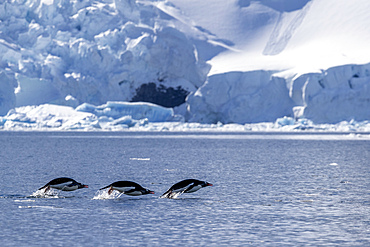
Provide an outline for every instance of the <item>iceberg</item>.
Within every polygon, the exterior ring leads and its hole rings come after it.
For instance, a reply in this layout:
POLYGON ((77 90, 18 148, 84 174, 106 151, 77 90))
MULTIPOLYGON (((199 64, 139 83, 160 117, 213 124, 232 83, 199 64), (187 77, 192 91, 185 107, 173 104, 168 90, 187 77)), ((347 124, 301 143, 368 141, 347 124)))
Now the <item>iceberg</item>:
POLYGON ((35 106, 23 106, 9 111, 5 117, 1 117, 1 127, 5 130, 67 130, 90 129, 96 127, 97 119, 95 115, 87 113, 75 111, 72 107, 46 104, 35 106))
POLYGON ((25 106, 10 110, 6 116, 0 118, 0 129, 7 130, 98 130, 122 130, 137 126, 144 126, 149 123, 181 121, 181 116, 174 115, 173 108, 165 108, 154 104, 137 102, 133 103, 123 102, 108 102, 100 106, 96 106, 85 103, 75 108, 68 106, 64 106, 48 104, 44 104, 36 106, 25 106))
POLYGON ((102 117, 111 118, 116 120, 120 118, 125 116, 129 116, 133 119, 138 120, 143 119, 147 119, 151 122, 163 122, 170 121, 174 118, 174 113, 172 108, 167 108, 159 106, 154 104, 142 102, 131 102, 133 103, 125 102, 108 102, 100 106, 96 106, 89 104, 85 103, 77 107, 75 110, 79 112, 86 112, 91 113, 98 117, 102 117))

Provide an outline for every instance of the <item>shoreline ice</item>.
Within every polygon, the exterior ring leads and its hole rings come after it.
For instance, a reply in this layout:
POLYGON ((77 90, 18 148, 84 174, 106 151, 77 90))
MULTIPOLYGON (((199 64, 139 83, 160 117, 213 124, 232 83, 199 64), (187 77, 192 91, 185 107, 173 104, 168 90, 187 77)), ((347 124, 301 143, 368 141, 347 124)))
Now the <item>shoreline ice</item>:
POLYGON ((370 121, 343 121, 336 124, 316 124, 307 119, 294 119, 291 117, 285 117, 279 118, 274 122, 267 122, 240 124, 231 123, 227 124, 217 123, 209 124, 193 122, 185 122, 181 116, 175 115, 171 109, 145 103, 111 102, 100 106, 84 105, 75 109, 71 107, 46 104, 37 106, 30 106, 20 107, 10 111, 6 116, 0 117, 0 131, 103 131, 158 132, 263 132, 318 133, 327 133, 331 132, 342 133, 370 133, 370 121), (131 116, 126 114, 131 111, 130 106, 134 106, 137 112, 131 116))

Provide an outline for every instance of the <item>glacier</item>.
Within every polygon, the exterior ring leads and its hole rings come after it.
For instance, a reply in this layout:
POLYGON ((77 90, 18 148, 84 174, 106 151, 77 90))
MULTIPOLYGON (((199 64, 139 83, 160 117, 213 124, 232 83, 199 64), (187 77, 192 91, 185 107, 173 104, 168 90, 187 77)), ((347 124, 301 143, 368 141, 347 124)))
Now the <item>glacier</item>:
POLYGON ((232 0, 228 1, 214 0, 195 1, 165 0, 101 0, 97 1, 79 0, 7 0, 0 4, 0 129, 5 130, 180 130, 227 130, 242 131, 249 130, 264 131, 268 130, 369 131, 370 109, 370 48, 367 43, 370 37, 368 12, 370 8, 370 1, 359 0, 354 4, 344 0, 232 0))

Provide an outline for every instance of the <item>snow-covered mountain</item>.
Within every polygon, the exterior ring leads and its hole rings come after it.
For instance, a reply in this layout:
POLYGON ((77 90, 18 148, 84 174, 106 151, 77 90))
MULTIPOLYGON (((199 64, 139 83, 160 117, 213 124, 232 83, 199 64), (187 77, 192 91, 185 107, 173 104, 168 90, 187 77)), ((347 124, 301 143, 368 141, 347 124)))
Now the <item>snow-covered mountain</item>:
POLYGON ((202 0, 98 0, 8 0, 0 4, 0 103, 1 127, 7 122, 24 119, 27 124, 37 121, 24 116, 32 109, 32 118, 50 119, 57 115, 54 111, 64 111, 62 105, 76 108, 76 113, 109 106, 118 107, 123 115, 96 115, 96 111, 85 113, 93 115, 95 125, 116 124, 128 116, 136 115, 148 118, 147 111, 162 112, 153 121, 178 121, 208 123, 245 123, 273 122, 284 117, 295 119, 307 119, 316 123, 337 123, 341 121, 370 121, 370 35, 369 0, 363 0, 202 0), (151 104, 127 104, 122 102, 139 102, 149 102, 169 108, 173 114, 170 118, 166 110, 151 104), (55 104, 61 107, 45 107, 45 104, 55 104))

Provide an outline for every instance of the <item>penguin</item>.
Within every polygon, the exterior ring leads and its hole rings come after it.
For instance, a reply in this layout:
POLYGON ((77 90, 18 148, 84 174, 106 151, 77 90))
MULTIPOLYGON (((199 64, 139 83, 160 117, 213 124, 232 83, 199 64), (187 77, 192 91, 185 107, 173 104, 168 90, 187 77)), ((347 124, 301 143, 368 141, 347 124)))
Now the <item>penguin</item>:
POLYGON ((45 193, 51 189, 49 188, 52 188, 64 191, 72 191, 83 188, 88 188, 88 185, 85 185, 78 182, 73 179, 65 177, 61 177, 52 180, 42 187, 38 189, 40 190, 45 189, 44 192, 45 193))
POLYGON ((108 193, 109 195, 115 190, 119 191, 121 193, 132 196, 138 196, 148 194, 154 194, 154 191, 152 191, 142 187, 142 186, 137 183, 129 181, 117 181, 113 183, 100 189, 101 190, 109 188, 108 193))
POLYGON ((161 198, 174 198, 179 195, 183 193, 191 193, 195 192, 204 187, 210 186, 214 186, 212 184, 207 182, 194 179, 186 179, 184 180, 179 182, 175 184, 162 195, 161 198))

